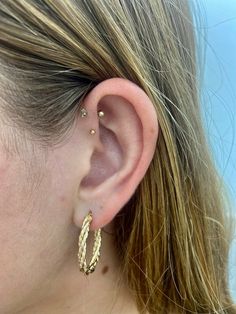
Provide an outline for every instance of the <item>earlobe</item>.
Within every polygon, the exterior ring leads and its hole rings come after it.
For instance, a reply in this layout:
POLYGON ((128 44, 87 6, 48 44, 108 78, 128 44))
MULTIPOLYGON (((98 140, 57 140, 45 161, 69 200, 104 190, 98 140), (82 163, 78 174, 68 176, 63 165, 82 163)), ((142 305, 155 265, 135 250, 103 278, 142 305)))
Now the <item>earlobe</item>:
POLYGON ((93 220, 91 226, 91 230, 95 230, 104 226, 110 222, 118 212, 128 201, 133 194, 146 172, 150 164, 155 150, 158 133, 158 124, 155 109, 149 98, 141 88, 132 82, 121 78, 114 78, 102 82, 95 87, 85 99, 82 111, 87 110, 87 114, 82 118, 90 116, 88 123, 91 123, 91 128, 84 123, 84 127, 95 130, 96 134, 90 136, 93 142, 90 163, 90 168, 88 173, 80 182, 78 197, 78 205, 75 209, 74 216, 74 221, 76 225, 81 226, 83 218, 91 209, 93 213, 93 220), (95 148, 102 146, 99 151, 95 148))

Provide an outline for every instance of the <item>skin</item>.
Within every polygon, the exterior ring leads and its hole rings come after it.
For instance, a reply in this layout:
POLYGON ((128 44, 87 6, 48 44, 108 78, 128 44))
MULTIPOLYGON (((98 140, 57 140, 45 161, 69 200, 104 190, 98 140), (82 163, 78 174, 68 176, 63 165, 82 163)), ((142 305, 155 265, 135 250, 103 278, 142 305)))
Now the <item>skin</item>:
MULTIPOLYGON (((99 83, 85 98, 83 105, 89 115, 85 118, 78 117, 69 136, 59 145, 47 150, 32 142, 24 139, 19 153, 8 153, 4 144, 0 142, 0 301, 0 314, 57 314, 94 313, 96 308, 96 313, 131 314, 138 313, 132 295, 123 281, 119 266, 120 264, 113 243, 113 219, 130 198, 145 174, 154 154, 158 133, 158 125, 157 116, 152 103, 145 92, 133 82, 120 78, 112 78, 99 83), (94 273, 87 277, 79 271, 77 259, 78 245, 78 237, 83 220, 90 208, 94 214, 90 230, 102 228, 102 239, 101 256, 94 273), (97 110, 103 110, 105 115, 102 119, 97 116, 97 110), (93 136, 89 132, 91 127, 97 131, 93 136)), ((90 232, 87 249, 91 251, 94 233, 90 232)), ((10 134, 9 127, 1 124, 2 135, 10 134)))

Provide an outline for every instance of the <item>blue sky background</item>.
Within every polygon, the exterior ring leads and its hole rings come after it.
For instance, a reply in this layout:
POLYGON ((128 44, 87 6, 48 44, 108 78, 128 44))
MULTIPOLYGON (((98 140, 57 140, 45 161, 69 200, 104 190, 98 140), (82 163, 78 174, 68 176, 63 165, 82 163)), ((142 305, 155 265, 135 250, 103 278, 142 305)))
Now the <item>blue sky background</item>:
MULTIPOLYGON (((207 133, 209 136, 216 161, 221 173, 227 184, 233 204, 235 216, 236 216, 236 119, 236 0, 192 0, 198 2, 203 10, 204 24, 206 51, 205 76, 203 86, 203 93, 202 102, 204 117, 207 133)), ((236 231, 235 234, 235 239, 232 244, 231 249, 229 265, 229 276, 231 293, 236 304, 236 231)), ((198 31, 202 32, 203 28, 198 31)))

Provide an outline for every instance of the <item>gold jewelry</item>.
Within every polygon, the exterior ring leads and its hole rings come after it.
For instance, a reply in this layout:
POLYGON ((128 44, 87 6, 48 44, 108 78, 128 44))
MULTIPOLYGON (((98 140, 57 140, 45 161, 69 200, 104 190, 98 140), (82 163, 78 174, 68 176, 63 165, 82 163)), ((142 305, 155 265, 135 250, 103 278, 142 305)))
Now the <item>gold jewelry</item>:
POLYGON ((104 117, 105 113, 104 115, 104 112, 101 110, 98 111, 98 115, 100 118, 104 117))
MULTIPOLYGON (((81 108, 83 109, 80 109, 80 116, 83 118, 88 116, 88 113, 86 109, 85 108, 81 108)), ((104 117, 104 112, 101 110, 99 110, 98 113, 98 117, 100 118, 104 117)), ((91 135, 93 135, 97 132, 93 129, 89 129, 91 130, 89 131, 91 135)))
POLYGON ((82 118, 87 116, 88 114, 86 109, 84 108, 83 107, 80 111, 80 115, 82 118))
POLYGON ((93 255, 90 262, 88 266, 87 267, 86 258, 86 241, 88 236, 89 230, 90 225, 92 220, 92 214, 91 209, 88 214, 85 217, 82 224, 82 228, 79 237, 78 244, 79 248, 78 253, 78 259, 80 270, 80 271, 85 273, 85 275, 87 275, 91 273, 95 270, 95 268, 100 256, 101 238, 101 228, 98 229, 94 231, 93 255))
POLYGON ((93 129, 91 129, 90 132, 91 135, 93 135, 97 132, 93 129))
MULTIPOLYGON (((80 111, 80 115, 82 118, 87 116, 88 114, 87 110, 84 108, 83 107, 80 111)), ((102 110, 99 110, 98 113, 98 117, 102 118, 102 116, 103 118, 105 114, 104 113, 102 110)))

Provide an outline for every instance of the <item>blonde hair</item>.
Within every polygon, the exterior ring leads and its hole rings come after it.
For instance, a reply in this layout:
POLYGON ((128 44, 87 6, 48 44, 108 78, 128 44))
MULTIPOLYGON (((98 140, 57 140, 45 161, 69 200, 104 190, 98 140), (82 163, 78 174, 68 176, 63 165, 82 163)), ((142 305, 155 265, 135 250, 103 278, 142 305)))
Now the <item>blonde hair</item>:
POLYGON ((34 138, 47 145, 54 144, 70 129, 84 96, 99 82, 112 77, 122 77, 133 81, 145 91, 154 104, 161 129, 154 157, 148 171, 132 197, 116 217, 116 242, 127 284, 135 295, 140 313, 236 313, 229 291, 227 263, 230 243, 233 235, 227 191, 214 163, 204 131, 199 102, 198 63, 192 13, 186 0, 153 1, 127 0, 96 0, 92 1, 74 0, 31 0, 3 0, 0 5, 0 54, 3 113, 5 120, 17 126, 17 130, 27 130, 34 138))

